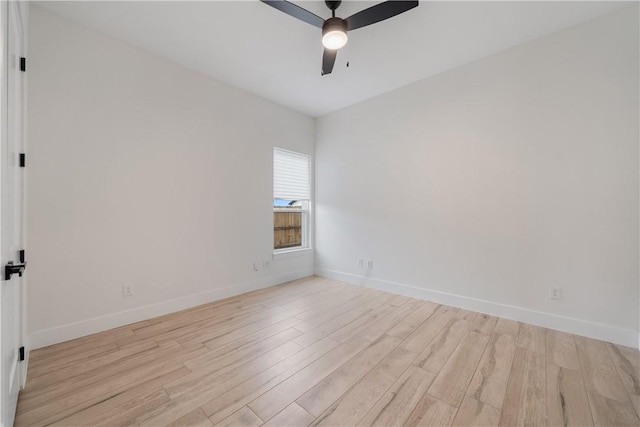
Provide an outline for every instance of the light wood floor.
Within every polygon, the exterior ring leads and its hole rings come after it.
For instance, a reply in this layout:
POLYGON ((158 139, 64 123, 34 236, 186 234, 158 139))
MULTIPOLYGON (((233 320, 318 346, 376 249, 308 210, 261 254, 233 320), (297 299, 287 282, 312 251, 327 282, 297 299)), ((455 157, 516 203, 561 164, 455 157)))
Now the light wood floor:
POLYGON ((120 425, 186 426, 233 425, 475 425, 640 425, 640 359, 638 350, 415 299, 376 291, 316 277, 312 277, 33 351, 29 365, 27 386, 20 394, 16 426, 61 425, 69 426, 120 425))

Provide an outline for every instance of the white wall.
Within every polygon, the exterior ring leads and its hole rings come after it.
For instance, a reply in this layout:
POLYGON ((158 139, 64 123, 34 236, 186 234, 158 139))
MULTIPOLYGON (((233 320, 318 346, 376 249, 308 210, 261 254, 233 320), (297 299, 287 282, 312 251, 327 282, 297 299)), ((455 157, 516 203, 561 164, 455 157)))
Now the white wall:
POLYGON ((416 83, 320 118, 317 123, 316 150, 316 271, 323 275, 383 288, 635 346, 638 339, 639 283, 638 216, 639 186, 638 9, 634 6, 416 83), (561 301, 548 300, 548 286, 562 287, 561 301), (358 268, 359 258, 373 259, 373 270, 358 268))
POLYGON ((28 302, 31 345, 36 347, 313 273, 313 254, 273 261, 268 270, 252 272, 252 261, 272 258, 272 151, 274 146, 313 154, 314 122, 310 118, 178 66, 34 7, 31 14, 29 41, 28 184, 28 302), (133 283, 135 296, 122 298, 122 285, 133 283))

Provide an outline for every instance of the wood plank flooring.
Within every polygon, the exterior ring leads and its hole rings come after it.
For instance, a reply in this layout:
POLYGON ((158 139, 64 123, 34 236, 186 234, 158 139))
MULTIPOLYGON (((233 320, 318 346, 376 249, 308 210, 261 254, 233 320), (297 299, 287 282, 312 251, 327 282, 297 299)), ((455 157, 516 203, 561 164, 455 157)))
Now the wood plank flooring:
POLYGON ((640 425, 640 352, 634 349, 486 315, 316 277, 311 277, 32 351, 26 388, 20 393, 16 418, 16 426, 220 426, 472 425, 575 425, 579 426, 640 425))

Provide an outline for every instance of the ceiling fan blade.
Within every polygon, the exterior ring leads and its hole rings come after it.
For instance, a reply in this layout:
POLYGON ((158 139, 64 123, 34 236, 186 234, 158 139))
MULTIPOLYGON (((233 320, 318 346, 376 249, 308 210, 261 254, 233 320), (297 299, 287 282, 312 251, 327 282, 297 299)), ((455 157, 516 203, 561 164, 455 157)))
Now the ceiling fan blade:
POLYGON ((407 11, 418 6, 419 2, 417 1, 386 1, 354 14, 345 19, 347 23, 347 30, 353 30, 367 26, 387 19, 407 11))
POLYGON ((332 72, 336 58, 338 50, 331 50, 325 48, 323 53, 322 68, 322 75, 330 74, 332 72))
POLYGON ((318 28, 322 28, 325 20, 324 19, 305 9, 290 2, 283 0, 260 0, 264 3, 269 5, 278 10, 298 19, 308 23, 318 28))

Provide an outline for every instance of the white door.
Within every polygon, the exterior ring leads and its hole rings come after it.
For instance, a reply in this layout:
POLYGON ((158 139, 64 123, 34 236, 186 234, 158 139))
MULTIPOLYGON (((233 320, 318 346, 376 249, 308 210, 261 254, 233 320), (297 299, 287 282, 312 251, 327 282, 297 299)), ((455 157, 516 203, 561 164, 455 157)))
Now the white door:
POLYGON ((12 264, 17 272, 21 263, 20 252, 23 248, 23 170, 20 166, 20 154, 23 148, 23 90, 21 66, 22 48, 22 25, 18 3, 2 1, 2 16, 1 20, 3 41, 2 70, 2 85, 0 91, 1 136, 0 165, 0 198, 1 206, 0 213, 1 267, 0 271, 1 333, 0 350, 2 358, 0 375, 2 404, 1 409, 1 422, 5 427, 13 424, 19 390, 22 383, 22 372, 19 354, 19 349, 22 345, 22 274, 12 274, 10 278, 6 276, 6 266, 12 264))

